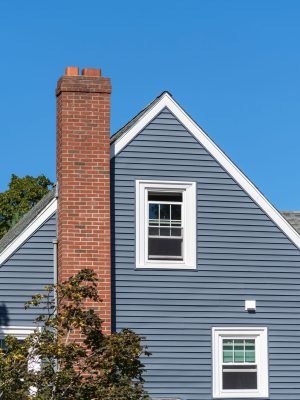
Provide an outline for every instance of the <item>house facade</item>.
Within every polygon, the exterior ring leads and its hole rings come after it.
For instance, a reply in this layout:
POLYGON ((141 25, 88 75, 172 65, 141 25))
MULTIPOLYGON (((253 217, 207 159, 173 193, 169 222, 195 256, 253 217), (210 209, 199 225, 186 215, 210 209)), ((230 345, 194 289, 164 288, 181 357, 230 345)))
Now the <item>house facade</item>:
POLYGON ((57 86, 57 164, 58 187, 51 192, 0 241, 0 334, 12 333, 21 338, 33 329, 34 314, 23 311, 23 302, 47 284, 64 279, 83 267, 93 267, 102 281, 99 292, 104 301, 99 311, 105 322, 104 327, 106 332, 128 328, 143 336, 152 356, 144 360, 146 387, 153 398, 179 399, 183 400, 242 399, 300 400, 300 235, 300 212, 279 213, 247 178, 179 105, 168 92, 164 92, 119 131, 110 138, 109 119, 110 82, 95 69, 84 69, 81 76, 77 68, 68 68, 57 86))

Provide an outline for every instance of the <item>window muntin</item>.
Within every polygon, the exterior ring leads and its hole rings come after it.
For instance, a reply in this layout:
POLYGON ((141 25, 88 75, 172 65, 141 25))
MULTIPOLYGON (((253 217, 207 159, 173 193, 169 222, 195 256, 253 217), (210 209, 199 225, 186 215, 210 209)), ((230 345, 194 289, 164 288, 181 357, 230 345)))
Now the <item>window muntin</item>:
POLYGON ((212 328, 213 339, 212 346, 213 380, 213 398, 267 398, 269 393, 268 384, 268 357, 267 328, 255 327, 242 327, 238 328, 232 327, 222 327, 218 328, 212 328))
POLYGON ((182 217, 183 198, 182 193, 172 192, 148 192, 148 260, 183 260, 183 240, 184 234, 183 230, 182 217))

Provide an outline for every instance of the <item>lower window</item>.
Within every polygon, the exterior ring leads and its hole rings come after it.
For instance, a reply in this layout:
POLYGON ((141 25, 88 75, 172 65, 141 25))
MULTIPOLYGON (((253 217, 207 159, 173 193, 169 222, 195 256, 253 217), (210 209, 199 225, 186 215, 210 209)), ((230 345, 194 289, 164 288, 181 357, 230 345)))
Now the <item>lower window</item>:
POLYGON ((218 328, 213 328, 213 361, 213 394, 215 398, 247 398, 268 397, 268 363, 267 340, 267 328, 262 328, 258 327, 252 328, 231 328, 222 327, 218 328))
MULTIPOLYGON (((5 337, 9 335, 17 338, 19 342, 23 342, 26 337, 33 333, 35 328, 32 328, 15 326, 13 327, 3 327, 5 328, 0 327, 0 348, 4 349, 5 351, 5 337)), ((40 360, 34 359, 32 359, 27 367, 34 370, 38 370, 40 367, 40 360)))

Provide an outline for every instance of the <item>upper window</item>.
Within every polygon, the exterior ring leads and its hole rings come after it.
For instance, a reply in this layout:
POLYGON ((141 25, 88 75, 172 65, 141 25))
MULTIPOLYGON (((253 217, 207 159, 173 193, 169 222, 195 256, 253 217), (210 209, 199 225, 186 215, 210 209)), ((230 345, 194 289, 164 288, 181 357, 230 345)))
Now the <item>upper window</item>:
POLYGON ((258 327, 252 328, 223 328, 213 328, 213 365, 214 397, 221 398, 232 398, 245 397, 249 398, 268 397, 268 370, 267 347, 267 329, 258 327))
POLYGON ((183 235, 184 235, 182 223, 182 193, 174 192, 152 192, 148 191, 148 256, 149 260, 183 260, 183 235))
POLYGON ((195 268, 196 260, 196 206, 195 183, 178 182, 144 181, 137 181, 137 208, 136 212, 137 226, 136 246, 137 262, 137 267, 170 268, 195 268))

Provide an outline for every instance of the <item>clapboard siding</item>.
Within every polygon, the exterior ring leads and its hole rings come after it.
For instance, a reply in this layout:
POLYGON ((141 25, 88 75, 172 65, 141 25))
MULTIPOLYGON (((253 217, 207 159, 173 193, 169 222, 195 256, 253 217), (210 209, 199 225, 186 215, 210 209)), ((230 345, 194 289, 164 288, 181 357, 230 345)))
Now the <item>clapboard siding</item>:
POLYGON ((30 299, 33 294, 42 292, 45 285, 52 284, 54 279, 53 256, 53 240, 56 239, 56 215, 53 215, 30 237, 22 244, 11 257, 0 266, 0 325, 5 326, 17 326, 32 327, 34 319, 40 313, 40 309, 24 310, 24 303, 30 299))
POLYGON ((175 118, 166 108, 120 153, 112 161, 112 226, 115 328, 119 330, 126 327, 131 328, 144 337, 152 356, 145 360, 146 370, 146 387, 153 396, 178 397, 184 400, 212 400, 211 343, 211 327, 216 326, 265 326, 269 328, 270 400, 300 400, 300 252, 269 218, 216 161, 175 118), (197 181, 197 270, 140 270, 135 268, 135 183, 137 179, 197 181), (249 314, 244 311, 244 301, 248 298, 257 299, 257 314, 249 314))

